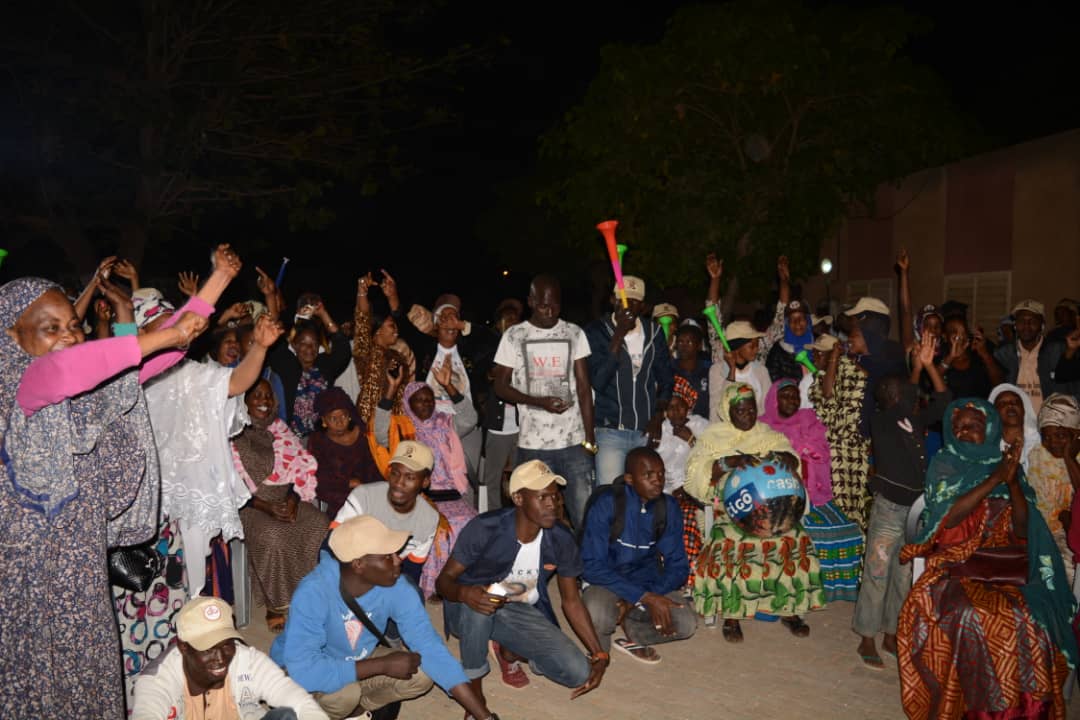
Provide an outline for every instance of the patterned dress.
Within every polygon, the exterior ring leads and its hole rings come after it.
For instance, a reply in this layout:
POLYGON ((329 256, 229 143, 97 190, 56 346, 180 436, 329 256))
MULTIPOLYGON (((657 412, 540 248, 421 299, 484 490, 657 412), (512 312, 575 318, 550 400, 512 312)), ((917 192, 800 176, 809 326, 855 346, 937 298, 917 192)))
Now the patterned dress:
POLYGON ((867 379, 865 374, 850 358, 841 357, 837 370, 832 397, 826 399, 822 393, 823 374, 819 374, 810 390, 810 398, 815 410, 827 429, 827 438, 831 451, 832 486, 835 503, 846 517, 865 531, 869 521, 871 498, 869 487, 870 457, 870 441, 859 429, 867 379))

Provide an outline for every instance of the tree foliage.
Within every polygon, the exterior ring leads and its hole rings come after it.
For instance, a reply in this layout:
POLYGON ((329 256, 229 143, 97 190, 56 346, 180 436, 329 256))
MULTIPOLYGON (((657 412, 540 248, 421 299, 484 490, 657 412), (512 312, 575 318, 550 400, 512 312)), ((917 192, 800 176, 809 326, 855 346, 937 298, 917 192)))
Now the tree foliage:
POLYGON ((44 0, 25 13, 8 15, 0 35, 0 63, 8 69, 3 83, 13 110, 8 122, 21 139, 17 162, 7 164, 8 180, 32 190, 31 202, 0 211, 18 225, 45 231, 86 269, 89 239, 97 235, 119 236, 121 253, 138 259, 148 238, 196 222, 205 212, 238 206, 260 215, 282 207, 293 227, 320 226, 331 217, 319 198, 336 182, 346 181, 365 194, 407 170, 399 148, 402 137, 447 120, 447 113, 428 99, 418 100, 418 86, 435 98, 447 88, 440 82, 474 51, 446 43, 439 52, 401 52, 416 28, 424 29, 428 4, 373 0, 130 0, 94 3, 44 0))
POLYGON ((662 41, 652 46, 605 46, 599 71, 582 102, 541 139, 541 156, 554 180, 540 187, 538 201, 583 230, 568 242, 600 254, 603 247, 591 226, 608 216, 620 219, 619 238, 631 247, 634 270, 663 285, 696 283, 705 253, 713 251, 726 259, 725 276, 738 276, 744 290, 759 292, 774 273, 778 254, 791 255, 793 273, 806 275, 817 261, 820 244, 856 202, 872 205, 873 191, 879 184, 955 157, 965 148, 962 127, 934 74, 911 63, 902 52, 913 35, 925 28, 919 20, 897 9, 810 9, 792 0, 737 0, 726 3, 688 7, 675 14, 662 41))

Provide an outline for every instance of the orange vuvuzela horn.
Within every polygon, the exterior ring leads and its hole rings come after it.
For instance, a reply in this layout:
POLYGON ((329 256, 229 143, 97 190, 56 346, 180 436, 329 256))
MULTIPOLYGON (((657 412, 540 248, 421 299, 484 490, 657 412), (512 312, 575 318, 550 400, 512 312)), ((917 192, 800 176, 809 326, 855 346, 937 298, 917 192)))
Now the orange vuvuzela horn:
POLYGON ((618 224, 618 220, 608 220, 597 224, 596 228, 601 232, 605 240, 607 249, 615 277, 617 287, 623 307, 628 307, 628 302, 624 287, 623 278, 619 253, 615 238, 615 231, 618 224))

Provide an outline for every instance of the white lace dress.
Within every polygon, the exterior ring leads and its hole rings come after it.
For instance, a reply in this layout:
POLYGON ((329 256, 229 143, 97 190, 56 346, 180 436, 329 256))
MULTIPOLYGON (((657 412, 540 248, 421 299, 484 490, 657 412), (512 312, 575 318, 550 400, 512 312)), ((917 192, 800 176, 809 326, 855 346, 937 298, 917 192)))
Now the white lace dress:
POLYGON ((205 583, 205 563, 201 561, 209 552, 209 541, 220 533, 225 540, 244 536, 238 510, 250 499, 250 492, 236 472, 229 440, 250 423, 242 395, 229 399, 228 390, 232 369, 186 360, 144 387, 161 466, 162 486, 162 512, 179 525, 185 551, 189 596, 197 596, 205 583))

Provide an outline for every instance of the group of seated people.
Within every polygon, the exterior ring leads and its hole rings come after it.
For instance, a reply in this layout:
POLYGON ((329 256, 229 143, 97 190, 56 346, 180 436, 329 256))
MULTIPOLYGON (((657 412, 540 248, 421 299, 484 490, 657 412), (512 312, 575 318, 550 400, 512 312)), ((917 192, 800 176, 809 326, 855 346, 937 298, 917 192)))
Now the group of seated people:
MULTIPOLYGON (((526 668, 581 695, 599 687, 613 650, 646 665, 660 662, 657 644, 690 638, 701 623, 732 643, 744 642, 745 621, 777 621, 798 639, 811 635, 805 615, 835 601, 855 601, 853 626, 863 667, 885 669, 879 649, 897 657, 908 716, 958 718, 971 712, 1062 716, 1064 691, 1076 658, 1073 552, 1080 547, 1080 513, 1071 512, 1080 484, 1080 336, 1074 305, 1045 334, 1042 304, 1023 300, 996 348, 953 307, 911 313, 902 253, 900 341, 889 339, 889 306, 863 297, 834 318, 818 316, 792 294, 786 258, 778 263, 780 294, 774 314, 722 323, 719 307, 720 262, 709 256, 708 318, 680 318, 669 303, 647 312, 644 280, 627 275, 608 312, 583 329, 562 319, 559 281, 538 275, 526 302, 500 302, 493 328, 471 327, 453 294, 403 312, 392 276, 360 278, 351 329, 335 324, 318 295, 301 295, 290 331, 285 332, 281 289, 258 269, 262 302, 237 303, 218 315, 204 364, 185 357, 241 266, 235 252, 222 245, 207 283, 181 278, 188 302, 178 308, 139 281, 131 265, 109 259, 75 303, 48 281, 24 278, 0 287, 0 319, 10 328, 0 344, 0 392, 7 393, 0 442, 9 482, 0 495, 0 536, 25 549, 0 574, 15 589, 0 604, 6 617, 29 618, 18 632, 1 633, 0 716, 51 717, 91 707, 102 717, 121 716, 124 699, 108 629, 118 619, 134 718, 394 718, 401 704, 439 685, 474 719, 493 717, 481 686, 494 656, 501 682, 516 689, 530 684, 526 668), (62 602, 40 617, 35 600, 83 569, 79 557, 101 557, 148 540, 164 560, 145 588, 113 588, 114 606, 62 602), (218 567, 230 538, 244 538, 251 589, 275 638, 269 657, 246 645, 236 631, 218 567), (74 661, 50 644, 49 622, 81 648, 87 672, 74 679, 59 670, 74 661), (455 658, 435 630, 425 606, 441 601, 445 629, 460 640, 455 658), (54 659, 45 673, 19 672, 27 646, 54 659), (559 628, 548 590, 554 574, 563 613, 578 642, 559 628), (67 528, 77 551, 59 562, 54 526, 67 528), (95 297, 97 342, 84 343, 83 322, 95 297), (907 528, 913 507, 925 502, 916 538, 907 528), (110 272, 131 282, 130 294, 113 283, 110 272)), ((89 582, 108 586, 104 561, 89 582)))

